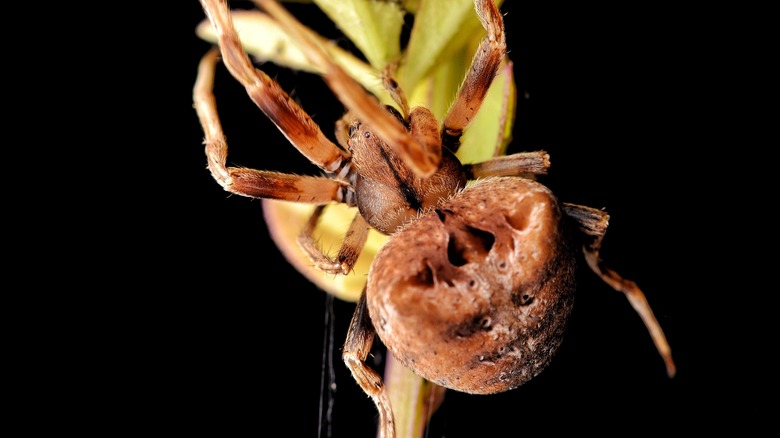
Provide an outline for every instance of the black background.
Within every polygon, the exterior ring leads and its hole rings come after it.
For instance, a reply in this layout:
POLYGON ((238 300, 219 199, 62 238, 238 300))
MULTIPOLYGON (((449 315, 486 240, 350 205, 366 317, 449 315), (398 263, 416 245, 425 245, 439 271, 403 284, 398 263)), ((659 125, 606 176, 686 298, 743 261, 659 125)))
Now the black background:
MULTIPOLYGON (((511 152, 543 149, 551 153, 552 171, 542 179, 562 200, 606 209, 612 217, 602 252, 605 263, 641 286, 667 335, 678 367, 678 376, 670 380, 641 321, 625 299, 585 269, 581 273, 576 307, 563 345, 549 367, 531 382, 511 392, 484 397, 450 392, 430 424, 429 437, 522 436, 570 431, 612 435, 645 432, 704 432, 736 427, 743 432, 758 427, 772 412, 759 395, 772 382, 765 373, 768 361, 759 312, 764 305, 741 271, 726 261, 743 255, 722 248, 737 232, 728 228, 731 212, 712 198, 713 179, 728 178, 728 158, 713 166, 712 137, 725 128, 702 120, 702 112, 716 105, 725 85, 708 79, 705 67, 716 44, 706 31, 689 30, 701 17, 667 9, 528 6, 509 0, 504 7, 507 38, 520 96, 511 152), (746 304, 745 294, 757 299, 746 304)), ((329 426, 334 437, 374 436, 376 416, 373 405, 354 383, 338 355, 355 304, 334 301, 334 362, 337 388, 330 427, 320 416, 320 405, 329 403, 321 387, 327 297, 284 262, 266 231, 259 201, 228 195, 211 178, 205 167, 201 131, 189 97, 198 62, 210 45, 195 38, 194 27, 205 17, 195 1, 187 6, 188 57, 177 95, 185 97, 174 111, 190 119, 176 144, 176 213, 162 219, 176 266, 166 266, 166 328, 159 336, 160 353, 172 365, 162 367, 162 400, 170 408, 154 414, 192 428, 226 435, 238 429, 262 436, 325 436, 329 426)), ((230 148, 229 162, 262 169, 314 174, 318 171, 293 149, 220 66, 215 93, 230 148)), ((296 98, 328 135, 343 109, 318 77, 266 65, 261 66, 296 98)), ((339 32, 311 5, 289 5, 304 22, 333 39, 339 32)), ((251 8, 249 2, 234 2, 235 7, 251 8)))

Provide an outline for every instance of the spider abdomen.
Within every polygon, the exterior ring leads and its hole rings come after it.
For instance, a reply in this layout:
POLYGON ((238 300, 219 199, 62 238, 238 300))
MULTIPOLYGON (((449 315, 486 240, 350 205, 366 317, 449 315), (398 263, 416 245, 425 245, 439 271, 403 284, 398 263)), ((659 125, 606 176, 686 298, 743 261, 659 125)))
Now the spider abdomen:
POLYGON ((379 337, 396 358, 419 375, 444 387, 468 393, 495 393, 515 388, 539 373, 549 362, 561 341, 572 306, 575 283, 575 259, 562 224, 562 213, 555 197, 547 187, 530 180, 519 178, 492 178, 477 182, 399 231, 379 251, 372 265, 367 285, 367 303, 371 319, 379 337))

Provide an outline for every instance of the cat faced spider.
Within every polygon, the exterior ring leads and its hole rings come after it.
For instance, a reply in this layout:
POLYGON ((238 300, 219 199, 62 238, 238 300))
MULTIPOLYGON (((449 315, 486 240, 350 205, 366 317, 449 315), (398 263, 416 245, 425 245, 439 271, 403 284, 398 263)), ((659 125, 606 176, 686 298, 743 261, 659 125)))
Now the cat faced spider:
POLYGON ((256 0, 262 9, 288 32, 348 111, 336 125, 335 143, 325 136, 309 115, 270 78, 253 65, 241 44, 225 0, 200 0, 219 42, 218 46, 203 57, 194 90, 194 104, 204 131, 208 167, 215 180, 228 192, 249 197, 317 205, 297 241, 316 269, 336 276, 350 274, 372 228, 391 237, 375 257, 351 323, 342 357, 360 387, 372 398, 380 414, 380 436, 395 437, 393 410, 379 374, 365 364, 375 334, 400 362, 420 376, 443 387, 467 393, 486 394, 514 389, 539 373, 548 364, 561 341, 572 307, 578 246, 591 269, 612 287, 625 294, 646 325, 671 377, 676 370, 667 341, 640 288, 603 265, 598 253, 609 219, 604 211, 559 201, 549 189, 535 180, 549 169, 549 156, 543 151, 518 153, 474 163, 463 163, 455 156, 462 136, 477 113, 506 55, 503 17, 492 0, 474 0, 474 8, 485 33, 456 96, 441 123, 425 106, 410 107, 389 66, 381 78, 395 105, 383 105, 330 57, 323 44, 274 0, 256 0), (253 101, 303 155, 322 170, 323 176, 306 176, 227 166, 227 148, 212 92, 215 67, 220 56, 232 76, 242 84, 253 101), (312 233, 327 204, 339 203, 358 208, 335 258, 322 251, 312 233))

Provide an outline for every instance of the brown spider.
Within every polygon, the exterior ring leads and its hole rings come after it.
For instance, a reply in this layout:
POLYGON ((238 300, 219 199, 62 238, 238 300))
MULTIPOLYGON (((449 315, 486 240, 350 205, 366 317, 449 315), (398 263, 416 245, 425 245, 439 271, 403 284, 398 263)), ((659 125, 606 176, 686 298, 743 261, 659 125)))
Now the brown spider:
POLYGON ((461 163, 456 156, 461 136, 478 111, 506 53, 503 19, 493 0, 474 0, 475 10, 487 34, 478 48, 457 95, 441 125, 426 107, 410 107, 388 68, 384 83, 397 107, 384 106, 331 59, 324 48, 288 12, 273 0, 257 0, 258 4, 293 36, 348 111, 336 125, 336 144, 326 137, 312 120, 274 81, 251 63, 232 24, 229 8, 223 0, 200 0, 217 36, 222 59, 230 72, 246 89, 248 94, 297 149, 324 172, 324 176, 305 176, 226 166, 227 147, 217 113, 213 91, 214 70, 220 53, 214 48, 202 60, 194 92, 194 103, 204 131, 208 167, 215 180, 229 192, 249 197, 308 203, 317 205, 298 242, 315 267, 327 273, 343 275, 350 273, 365 243, 369 227, 391 236, 373 261, 367 283, 353 316, 342 357, 361 388, 372 398, 380 414, 380 436, 395 437, 393 412, 380 375, 365 364, 375 333, 398 360, 420 376, 446 388, 469 393, 494 393, 513 389, 535 376, 548 364, 561 341, 571 309, 575 285, 576 247, 582 245, 585 258, 592 270, 615 289, 625 294, 646 325, 671 377, 676 372, 669 345, 640 288, 604 266, 598 255, 609 217, 605 212, 584 206, 559 202, 549 189, 534 180, 549 169, 549 159, 544 151, 512 154, 477 163, 461 163), (326 205, 339 202, 358 209, 335 258, 327 257, 311 234, 326 205))

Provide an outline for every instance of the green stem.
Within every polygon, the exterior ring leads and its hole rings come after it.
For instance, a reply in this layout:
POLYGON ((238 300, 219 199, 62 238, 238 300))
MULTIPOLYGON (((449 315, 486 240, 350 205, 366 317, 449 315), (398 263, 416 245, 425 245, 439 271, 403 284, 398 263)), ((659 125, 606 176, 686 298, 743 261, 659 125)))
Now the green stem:
POLYGON ((385 386, 388 391, 395 419, 396 431, 397 438, 422 438, 429 420, 443 400, 446 389, 418 376, 394 358, 392 354, 388 351, 385 369, 385 386))

